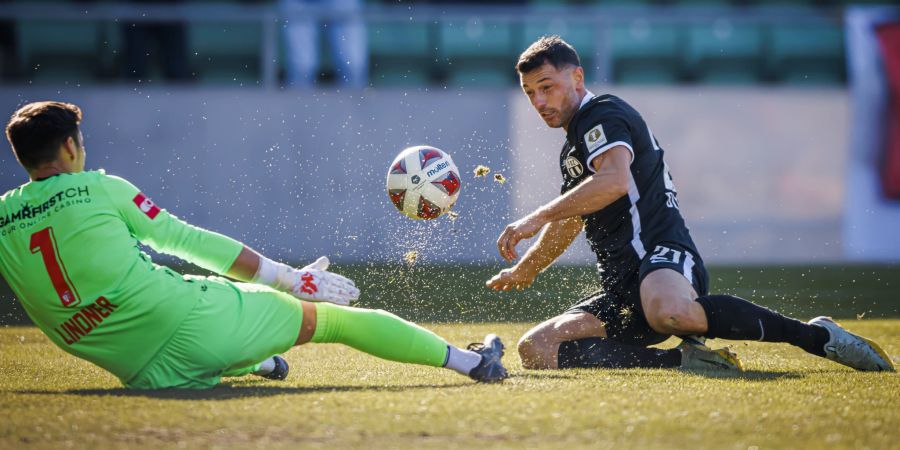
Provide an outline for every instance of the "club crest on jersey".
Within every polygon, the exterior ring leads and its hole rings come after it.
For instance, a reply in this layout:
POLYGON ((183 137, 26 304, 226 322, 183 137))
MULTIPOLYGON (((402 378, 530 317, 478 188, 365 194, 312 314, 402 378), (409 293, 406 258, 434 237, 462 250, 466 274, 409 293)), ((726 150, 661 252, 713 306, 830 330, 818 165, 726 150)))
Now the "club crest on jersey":
POLYGON ((139 193, 134 197, 133 201, 144 214, 148 216, 151 220, 155 218, 159 213, 162 210, 157 206, 147 197, 143 193, 139 193))
POLYGON ((584 136, 584 141, 589 153, 592 152, 603 145, 607 143, 607 138, 601 124, 597 124, 596 126, 587 132, 584 136))
POLYGON ((576 178, 583 174, 584 170, 583 166, 577 158, 573 156, 569 156, 564 162, 564 166, 568 173, 572 178, 576 178))

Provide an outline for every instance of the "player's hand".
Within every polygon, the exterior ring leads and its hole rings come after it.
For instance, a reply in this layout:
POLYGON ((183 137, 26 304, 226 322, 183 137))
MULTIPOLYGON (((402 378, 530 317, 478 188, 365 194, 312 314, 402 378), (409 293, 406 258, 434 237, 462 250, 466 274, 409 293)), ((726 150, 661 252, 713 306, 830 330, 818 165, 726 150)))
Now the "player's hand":
POLYGON ((340 275, 311 267, 328 267, 328 258, 322 257, 314 263, 292 273, 294 278, 290 293, 301 300, 320 302, 328 302, 340 305, 348 305, 359 298, 360 292, 353 281, 340 275))
POLYGON ((507 226, 497 241, 497 245, 499 253, 506 261, 511 263, 519 257, 516 251, 515 247, 521 240, 530 238, 538 234, 546 223, 535 214, 531 214, 507 226))
POLYGON ((485 283, 486 288, 501 291, 508 291, 513 289, 522 290, 530 286, 536 277, 534 274, 529 273, 525 270, 518 267, 512 267, 501 271, 485 283))

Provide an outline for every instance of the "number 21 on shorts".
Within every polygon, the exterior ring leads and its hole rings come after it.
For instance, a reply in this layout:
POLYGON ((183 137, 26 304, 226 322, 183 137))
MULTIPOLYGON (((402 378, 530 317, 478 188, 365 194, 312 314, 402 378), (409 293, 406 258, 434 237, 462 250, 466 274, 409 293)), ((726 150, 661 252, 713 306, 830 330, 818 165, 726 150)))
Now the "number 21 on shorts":
POLYGON ((658 264, 662 263, 673 264, 679 264, 681 259, 682 253, 681 251, 676 250, 660 245, 658 245, 651 256, 650 261, 651 264, 658 264))

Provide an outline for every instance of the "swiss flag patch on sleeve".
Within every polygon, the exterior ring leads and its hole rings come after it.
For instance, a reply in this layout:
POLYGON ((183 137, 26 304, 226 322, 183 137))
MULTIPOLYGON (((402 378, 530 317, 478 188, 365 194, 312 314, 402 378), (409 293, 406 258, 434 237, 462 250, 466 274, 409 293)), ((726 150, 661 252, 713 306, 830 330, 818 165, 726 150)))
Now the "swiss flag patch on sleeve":
POLYGON ((143 193, 139 193, 134 197, 133 201, 141 211, 151 219, 151 220, 155 218, 161 210, 158 206, 157 206, 147 197, 143 193))

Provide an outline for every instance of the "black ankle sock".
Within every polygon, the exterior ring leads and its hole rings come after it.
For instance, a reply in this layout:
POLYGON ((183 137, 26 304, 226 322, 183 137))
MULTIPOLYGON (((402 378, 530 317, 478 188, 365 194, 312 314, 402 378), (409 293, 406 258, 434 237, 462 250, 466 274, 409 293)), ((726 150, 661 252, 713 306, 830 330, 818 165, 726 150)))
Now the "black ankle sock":
POLYGON ((605 338, 587 338, 578 340, 561 342, 558 354, 558 368, 592 367, 611 368, 664 368, 679 367, 681 363, 681 352, 676 349, 664 350, 660 349, 640 347, 624 344, 605 338))
POLYGON ((697 299, 706 312, 708 326, 707 337, 737 340, 757 340, 767 342, 783 342, 792 344, 818 356, 825 356, 824 346, 829 339, 828 331, 822 327, 805 323, 785 316, 740 298, 728 295, 708 295, 697 299))

